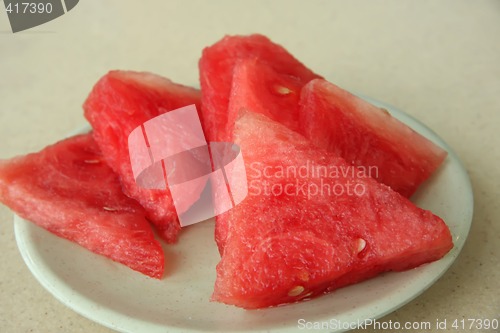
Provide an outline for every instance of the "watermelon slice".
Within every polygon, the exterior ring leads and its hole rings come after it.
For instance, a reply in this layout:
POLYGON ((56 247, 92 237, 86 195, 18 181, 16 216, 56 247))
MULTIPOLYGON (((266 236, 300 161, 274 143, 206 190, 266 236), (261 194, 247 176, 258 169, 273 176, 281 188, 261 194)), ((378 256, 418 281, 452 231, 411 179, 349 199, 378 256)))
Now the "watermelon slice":
POLYGON ((407 199, 347 163, 343 159, 318 148, 300 135, 260 114, 245 111, 236 122, 235 141, 240 147, 244 157, 249 189, 248 197, 240 204, 217 218, 217 241, 223 257, 218 265, 213 300, 249 309, 260 308, 305 300, 353 283, 375 276, 381 272, 406 270, 442 258, 453 246, 449 229, 439 217, 417 207, 407 199))
MULTIPOLYGON (((199 111, 200 94, 199 90, 176 84, 169 80, 151 73, 123 71, 111 71, 97 82, 84 104, 85 116, 94 128, 94 136, 109 166, 119 175, 125 194, 137 200, 146 210, 148 219, 156 226, 161 237, 171 244, 177 240, 180 227, 170 191, 155 189, 145 189, 138 186, 132 173, 131 162, 128 149, 128 136, 133 130, 147 121, 163 113, 189 105, 196 104, 199 111)), ((196 202, 196 193, 192 193, 188 197, 196 202)))
MULTIPOLYGON (((227 36, 213 45, 204 49, 199 63, 200 75, 200 82, 202 90, 202 119, 207 138, 211 141, 217 141, 222 142, 230 140, 226 126, 228 122, 228 108, 232 85, 233 71, 237 63, 243 59, 256 59, 265 63, 279 73, 292 77, 294 81, 304 84, 312 79, 319 77, 296 59, 286 50, 281 46, 274 43, 264 36, 256 34, 247 36, 227 36)), ((277 92, 286 96, 285 90, 277 86, 277 92)))
POLYGON ((162 249, 145 217, 145 212, 139 204, 122 193, 119 179, 106 164, 90 133, 73 137, 52 145, 37 153, 11 159, 0 161, 0 201, 8 206, 20 216, 48 230, 56 235, 77 243, 93 252, 107 257, 151 277, 161 279, 164 269, 164 257, 162 249))
POLYGON ((377 179, 407 197, 411 196, 416 190, 443 162, 447 154, 444 150, 414 131, 404 124, 390 115, 386 110, 381 109, 322 79, 318 79, 310 82, 304 87, 301 94, 299 118, 300 124, 300 132, 316 145, 344 158, 348 162, 358 166, 375 167, 377 171, 377 179))

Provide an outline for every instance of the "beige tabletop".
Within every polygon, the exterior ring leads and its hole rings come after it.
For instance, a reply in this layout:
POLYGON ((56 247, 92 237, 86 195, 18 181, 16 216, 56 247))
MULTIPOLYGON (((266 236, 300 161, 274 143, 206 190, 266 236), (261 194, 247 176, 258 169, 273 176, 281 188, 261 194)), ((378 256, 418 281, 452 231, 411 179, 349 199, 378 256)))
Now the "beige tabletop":
MULTIPOLYGON (((85 124, 81 106, 93 83, 109 69, 129 69, 153 71, 183 84, 198 85, 197 61, 202 48, 228 34, 264 33, 285 46, 308 66, 341 86, 392 104, 428 125, 451 146, 462 160, 471 178, 475 199, 473 225, 461 255, 440 280, 409 304, 381 319, 402 322, 489 318, 499 318, 500 306, 500 1, 190 1, 153 1, 83 0, 69 13, 49 23, 21 33, 12 34, 3 7, 0 12, 0 157, 5 158, 38 150, 85 124)), ((15 243, 12 211, 0 206, 0 332, 110 332, 112 331, 79 315, 58 301, 37 282, 24 263, 15 243)), ((444 332, 435 328, 431 332, 444 332)))

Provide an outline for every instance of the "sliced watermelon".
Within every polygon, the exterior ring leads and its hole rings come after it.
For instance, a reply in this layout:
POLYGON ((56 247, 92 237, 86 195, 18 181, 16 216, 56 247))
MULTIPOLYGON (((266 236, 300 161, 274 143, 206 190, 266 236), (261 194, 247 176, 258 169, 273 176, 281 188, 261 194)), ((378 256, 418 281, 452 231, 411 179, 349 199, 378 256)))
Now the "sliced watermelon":
POLYGON ((237 63, 243 59, 256 59, 265 63, 280 74, 293 77, 295 81, 304 84, 312 79, 319 77, 296 59, 286 50, 281 46, 274 43, 264 36, 256 34, 248 36, 227 36, 213 45, 204 49, 199 63, 200 75, 200 82, 202 90, 202 119, 208 140, 222 142, 230 140, 226 127, 228 123, 228 108, 234 68, 237 63))
POLYGON ((70 138, 48 147, 37 153, 11 159, 0 161, 0 200, 20 216, 38 225, 59 236, 79 244, 93 252, 107 257, 151 277, 161 278, 164 270, 164 257, 162 249, 145 217, 145 211, 139 204, 122 193, 120 183, 116 175, 106 164, 90 133, 70 138))
POLYGON ((316 145, 344 158, 349 163, 359 166, 372 167, 376 170, 377 180, 389 186, 406 197, 410 197, 416 190, 442 163, 448 154, 442 149, 390 115, 386 110, 381 109, 322 79, 310 81, 303 89, 301 95, 299 118, 300 124, 300 132, 316 145))
MULTIPOLYGON (((138 186, 133 176, 128 148, 128 136, 133 130, 147 121, 163 113, 189 105, 196 104, 200 111, 200 92, 196 89, 176 84, 169 80, 151 73, 123 71, 111 71, 97 82, 84 105, 85 116, 94 128, 94 136, 109 166, 119 175, 125 194, 137 200, 145 209, 148 217, 157 228, 161 237, 171 244, 177 240, 180 227, 171 194, 169 190, 145 189, 138 186)), ((196 201, 194 194, 189 197, 196 201)))
POLYGON ((386 271, 400 271, 439 259, 453 247, 449 229, 439 217, 417 207, 407 199, 365 174, 360 174, 341 158, 316 147, 300 135, 260 114, 246 112, 236 121, 235 142, 240 146, 245 161, 249 191, 248 197, 233 209, 218 217, 216 239, 222 254, 217 273, 213 300, 249 309, 268 307, 308 299, 350 284, 358 282, 386 271))

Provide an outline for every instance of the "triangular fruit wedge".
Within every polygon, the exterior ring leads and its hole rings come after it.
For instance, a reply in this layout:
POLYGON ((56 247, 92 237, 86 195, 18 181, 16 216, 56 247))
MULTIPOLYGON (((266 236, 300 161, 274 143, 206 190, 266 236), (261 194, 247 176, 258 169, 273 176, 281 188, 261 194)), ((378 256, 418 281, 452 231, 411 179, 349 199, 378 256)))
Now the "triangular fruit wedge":
POLYGON ((417 207, 406 198, 370 177, 366 169, 350 166, 343 159, 316 147, 302 136, 260 114, 246 111, 237 119, 235 130, 235 143, 239 145, 245 162, 249 193, 243 202, 217 218, 216 228, 223 228, 217 239, 222 255, 217 271, 213 300, 249 309, 260 308, 305 300, 347 285, 361 281, 386 271, 402 271, 442 258, 453 246, 450 231, 441 218, 417 207))
POLYGON ((445 151, 392 116, 385 110, 377 107, 325 80, 318 79, 310 82, 304 87, 301 93, 300 109, 299 113, 300 131, 305 137, 318 146, 344 158, 348 162, 357 166, 370 166, 378 169, 377 180, 389 186, 406 197, 410 197, 416 190, 442 163, 447 155, 445 151))
MULTIPOLYGON (((97 82, 84 104, 85 116, 93 127, 95 139, 104 155, 107 163, 119 176, 123 186, 124 193, 137 201, 145 208, 148 218, 157 228, 161 237, 171 243, 176 242, 180 227, 170 190, 146 189, 138 186, 133 175, 128 147, 128 136, 136 128, 151 119, 169 111, 193 104, 200 110, 200 92, 196 89, 176 84, 165 78, 150 73, 126 71, 111 71, 97 82)), ((194 201, 196 196, 192 194, 194 201)))
POLYGON ((56 235, 79 244, 93 252, 107 257, 151 277, 161 278, 164 270, 164 256, 160 243, 155 239, 153 231, 145 217, 145 212, 139 204, 122 193, 120 183, 116 175, 106 164, 90 133, 69 138, 48 147, 37 153, 0 161, 0 200, 20 216, 48 230, 56 235))
POLYGON ((267 37, 257 34, 246 36, 227 36, 213 45, 204 49, 199 63, 200 77, 200 82, 202 90, 202 119, 208 140, 222 142, 230 140, 226 127, 228 123, 228 108, 232 85, 233 71, 237 63, 244 59, 256 59, 265 63, 280 74, 287 75, 304 84, 312 79, 320 77, 306 67, 281 46, 270 41, 267 37))

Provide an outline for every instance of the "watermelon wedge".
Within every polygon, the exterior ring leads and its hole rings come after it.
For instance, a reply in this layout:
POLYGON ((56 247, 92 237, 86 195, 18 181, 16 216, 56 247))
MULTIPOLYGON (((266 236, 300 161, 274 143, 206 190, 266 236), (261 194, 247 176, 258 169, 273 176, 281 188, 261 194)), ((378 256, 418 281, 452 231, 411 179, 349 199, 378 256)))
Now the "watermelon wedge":
POLYGON ((305 300, 366 279, 386 271, 406 270, 443 257, 453 246, 449 229, 439 217, 417 207, 406 198, 365 174, 361 174, 343 159, 318 148, 299 134, 260 114, 245 111, 236 121, 234 137, 244 156, 249 192, 248 197, 240 204, 217 218, 216 238, 223 257, 217 267, 217 277, 212 300, 249 309, 261 308, 305 300))
POLYGON ((322 79, 314 79, 305 86, 304 82, 296 77, 280 74, 264 62, 254 58, 240 59, 234 68, 230 98, 227 113, 227 125, 220 129, 221 136, 226 142, 231 140, 235 120, 240 110, 249 108, 254 112, 260 113, 304 135, 319 147, 324 148, 344 158, 354 165, 374 169, 373 175, 379 181, 391 187, 405 196, 410 197, 416 190, 442 163, 446 156, 446 152, 384 111, 322 79))
POLYGON ((316 145, 344 158, 348 162, 357 166, 374 167, 377 171, 377 180, 389 186, 406 197, 410 197, 416 190, 443 162, 447 155, 445 151, 398 120, 393 117, 385 110, 379 108, 344 90, 333 84, 321 79, 310 81, 304 88, 301 93, 299 117, 300 131, 303 135, 316 145))
MULTIPOLYGON (((230 140, 226 127, 228 123, 228 112, 229 100, 231 93, 233 74, 234 69, 238 62, 245 59, 256 59, 266 64, 280 74, 291 77, 297 82, 304 84, 312 79, 320 77, 307 68, 281 46, 270 41, 267 37, 257 34, 246 36, 227 36, 213 45, 204 49, 199 63, 200 77, 200 82, 202 90, 202 119, 208 140, 222 142, 230 140)), ((285 94, 285 90, 278 87, 278 93, 285 94)))
MULTIPOLYGON (((97 82, 84 104, 85 116, 94 129, 94 137, 105 157, 107 163, 119 176, 125 194, 139 202, 146 210, 148 219, 153 223, 158 230, 161 237, 170 243, 176 242, 180 227, 171 194, 169 190, 145 189, 138 186, 133 176, 128 148, 128 136, 133 130, 147 121, 163 113, 189 105, 195 104, 200 111, 200 92, 196 89, 176 84, 165 78, 149 73, 125 71, 111 71, 97 82)), ((199 193, 192 193, 188 196, 194 201, 199 193)))
POLYGON ((145 217, 145 211, 139 204, 122 193, 120 183, 116 175, 106 164, 90 133, 70 138, 48 147, 37 153, 0 161, 0 201, 9 207, 20 216, 46 229, 56 235, 77 243, 93 252, 107 257, 153 278, 161 278, 164 270, 164 257, 162 249, 145 217))

